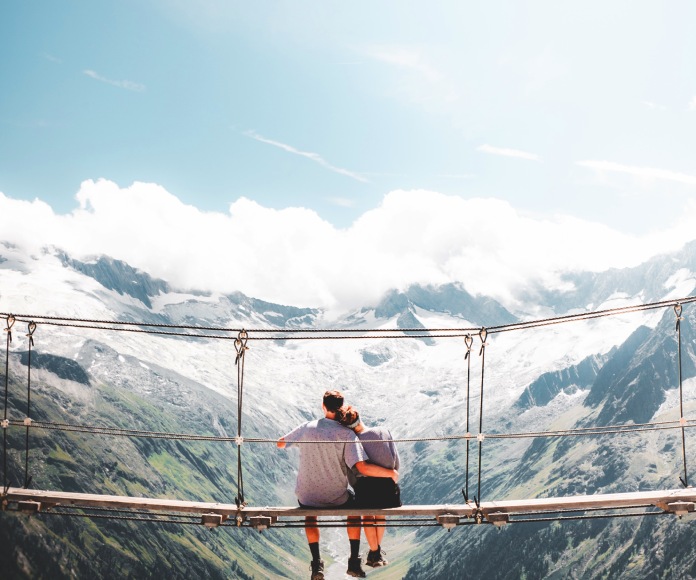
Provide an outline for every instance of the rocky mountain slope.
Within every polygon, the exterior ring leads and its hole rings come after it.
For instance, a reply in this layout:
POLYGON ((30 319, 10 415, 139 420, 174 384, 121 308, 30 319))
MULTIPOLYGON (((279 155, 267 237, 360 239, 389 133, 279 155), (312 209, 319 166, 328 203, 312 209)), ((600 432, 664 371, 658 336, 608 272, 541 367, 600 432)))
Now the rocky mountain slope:
MULTIPOLYGON (((472 424, 478 426, 481 374, 485 370, 483 432, 512 433, 673 419, 678 416, 675 315, 671 308, 489 335, 484 369, 475 332, 469 384, 463 339, 409 336, 414 329, 496 326, 535 317, 689 296, 696 286, 696 244, 677 254, 656 258, 636 269, 567 274, 565 292, 528 288, 507 306, 454 285, 409 288, 388 293, 380 303, 331 319, 320 309, 282 306, 249 297, 171 288, 169 284, 105 256, 86 263, 52 250, 34 257, 9 244, 0 245, 0 312, 7 313, 249 329, 249 350, 246 357, 243 435, 274 439, 300 422, 317 416, 322 391, 340 387, 370 423, 388 425, 396 438, 427 438, 464 433, 468 405, 472 424), (261 340, 255 329, 392 328, 404 338, 357 338, 349 340, 261 340)), ((236 434, 236 371, 232 341, 82 329, 38 324, 32 361, 32 417, 58 422, 221 435, 236 434)), ((387 543, 404 545, 400 562, 371 575, 376 577, 451 578, 485 575, 496 578, 587 577, 689 577, 695 560, 676 543, 691 540, 691 526, 666 516, 515 524, 498 531, 485 526, 461 527, 450 533, 424 527, 413 535, 389 533, 387 543)), ((60 517, 1 514, 2 560, 13 562, 12 577, 82 577, 120 570, 132 576, 211 577, 295 577, 306 572, 304 537, 299 532, 275 530, 263 534, 181 525, 60 517)), ((30 460, 32 487, 233 502, 236 491, 236 449, 230 444, 119 438, 32 429, 30 460)), ((617 436, 488 440, 483 447, 482 490, 477 489, 472 465, 470 491, 486 500, 678 487, 683 468, 679 430, 617 436)), ((461 503, 466 469, 464 441, 401 443, 403 497, 406 503, 461 503)), ((295 455, 260 444, 244 448, 245 498, 253 504, 293 503, 295 455)), ((16 328, 9 358, 10 416, 22 418, 26 410, 27 344, 24 329, 16 328)), ((696 403, 695 306, 685 305, 682 326, 682 374, 686 414, 693 413, 696 403)), ((24 480, 24 430, 15 428, 10 431, 9 472, 14 483, 24 480)), ((687 450, 696 451, 696 442, 687 429, 687 450)))

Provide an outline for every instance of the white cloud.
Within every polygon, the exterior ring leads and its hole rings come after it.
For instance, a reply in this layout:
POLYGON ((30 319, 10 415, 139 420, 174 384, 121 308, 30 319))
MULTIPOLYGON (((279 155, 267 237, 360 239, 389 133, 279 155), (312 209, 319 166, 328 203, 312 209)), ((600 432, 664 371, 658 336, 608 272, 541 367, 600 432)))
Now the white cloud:
POLYGON ((83 182, 76 198, 80 206, 67 215, 58 215, 43 201, 18 201, 0 194, 0 241, 9 241, 35 252, 46 246, 59 247, 78 259, 107 254, 166 280, 179 289, 198 289, 225 292, 238 290, 255 297, 284 304, 318 306, 339 310, 373 304, 390 288, 403 288, 412 283, 462 282, 469 291, 506 299, 536 278, 550 285, 558 284, 558 273, 572 269, 598 270, 635 265, 657 253, 676 250, 696 235, 696 202, 690 200, 682 211, 674 213, 679 221, 670 229, 638 236, 621 233, 599 224, 561 215, 538 217, 521 213, 506 202, 493 199, 466 199, 423 190, 389 192, 378 207, 363 214, 347 229, 338 229, 307 208, 268 209, 244 197, 232 203, 228 213, 205 212, 182 202, 159 185, 140 183, 124 188, 105 180, 83 182))
POLYGON ((451 110, 453 104, 461 100, 464 88, 459 77, 461 73, 459 65, 452 66, 451 55, 442 50, 438 51, 431 46, 426 47, 414 45, 369 45, 356 48, 357 52, 373 60, 390 66, 394 74, 386 76, 382 74, 383 80, 381 84, 383 91, 390 96, 413 103, 434 111, 451 110), (438 62, 438 66, 432 63, 438 62))
POLYGON ((62 60, 48 53, 42 53, 42 57, 48 60, 57 64, 61 64, 62 60))
POLYGON ((245 131, 245 135, 260 142, 274 146, 287 152, 307 158, 332 171, 344 175, 361 182, 369 182, 365 177, 357 173, 333 165, 324 160, 322 156, 316 153, 302 151, 290 145, 277 141, 266 138, 253 131, 245 131))
POLYGON ((628 174, 643 180, 661 180, 672 181, 690 185, 696 185, 696 176, 657 168, 625 165, 613 162, 593 160, 577 161, 576 165, 589 168, 598 172, 615 172, 628 174))
POLYGON ((341 207, 347 208, 351 208, 355 206, 354 200, 345 198, 337 197, 332 197, 327 200, 334 205, 341 207))
POLYGON ((653 110, 666 110, 667 108, 666 106, 662 105, 649 101, 641 101, 641 105, 642 104, 646 107, 653 110))
POLYGON ((102 76, 92 70, 87 69, 83 71, 83 74, 98 81, 127 90, 137 92, 141 92, 145 90, 145 85, 127 80, 113 80, 102 76))
POLYGON ((495 155, 505 156, 534 161, 541 161, 540 155, 520 150, 507 148, 494 147, 486 144, 477 147, 477 150, 483 152, 495 155))
POLYGON ((424 77, 427 81, 431 82, 440 81, 443 77, 442 73, 429 63, 420 50, 414 47, 402 46, 373 46, 366 49, 366 53, 373 59, 392 65, 415 72, 424 77))
POLYGON ((696 111, 696 96, 694 96, 690 102, 688 106, 688 110, 692 111, 696 111))

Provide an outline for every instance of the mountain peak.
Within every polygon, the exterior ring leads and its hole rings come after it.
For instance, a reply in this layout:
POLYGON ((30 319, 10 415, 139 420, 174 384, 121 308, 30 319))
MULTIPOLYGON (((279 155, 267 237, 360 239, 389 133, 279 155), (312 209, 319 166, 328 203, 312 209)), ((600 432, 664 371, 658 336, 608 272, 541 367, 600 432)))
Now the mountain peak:
POLYGON ((107 289, 115 291, 123 295, 128 295, 140 301, 148 308, 152 308, 151 299, 159 294, 168 292, 170 288, 166 281, 154 278, 142 271, 137 269, 122 261, 105 256, 101 256, 93 262, 83 262, 69 257, 66 253, 60 252, 58 256, 65 267, 71 268, 94 279, 107 289))
POLYGON ((411 285, 404 293, 393 289, 385 295, 376 307, 374 313, 377 318, 390 318, 396 316, 406 316, 409 312, 414 319, 418 308, 428 311, 440 313, 462 319, 470 323, 483 326, 492 326, 516 322, 517 318, 495 300, 487 297, 477 297, 470 294, 460 284, 449 283, 442 285, 411 285))

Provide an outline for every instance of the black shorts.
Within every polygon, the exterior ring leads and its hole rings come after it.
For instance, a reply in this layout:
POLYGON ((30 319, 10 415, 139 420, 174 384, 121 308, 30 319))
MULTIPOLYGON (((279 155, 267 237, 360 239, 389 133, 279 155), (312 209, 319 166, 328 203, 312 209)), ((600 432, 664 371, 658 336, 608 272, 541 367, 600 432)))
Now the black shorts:
POLYGON ((369 477, 359 477, 355 486, 356 500, 356 507, 361 508, 385 508, 398 507, 402 505, 400 497, 400 488, 391 478, 369 477))

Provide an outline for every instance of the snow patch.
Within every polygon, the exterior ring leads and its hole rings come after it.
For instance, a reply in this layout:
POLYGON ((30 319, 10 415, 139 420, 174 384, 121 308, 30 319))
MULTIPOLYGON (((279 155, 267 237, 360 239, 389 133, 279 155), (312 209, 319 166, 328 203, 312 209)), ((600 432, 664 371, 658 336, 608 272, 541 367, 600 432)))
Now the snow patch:
POLYGON ((691 294, 696 287, 696 276, 692 272, 685 268, 681 268, 671 276, 667 280, 664 285, 664 289, 671 290, 666 297, 666 299, 683 297, 691 294))
POLYGON ((219 301, 219 295, 202 296, 185 293, 170 292, 165 294, 159 294, 151 299, 152 307, 152 311, 156 313, 161 313, 168 305, 180 304, 192 301, 204 303, 215 303, 219 301))

